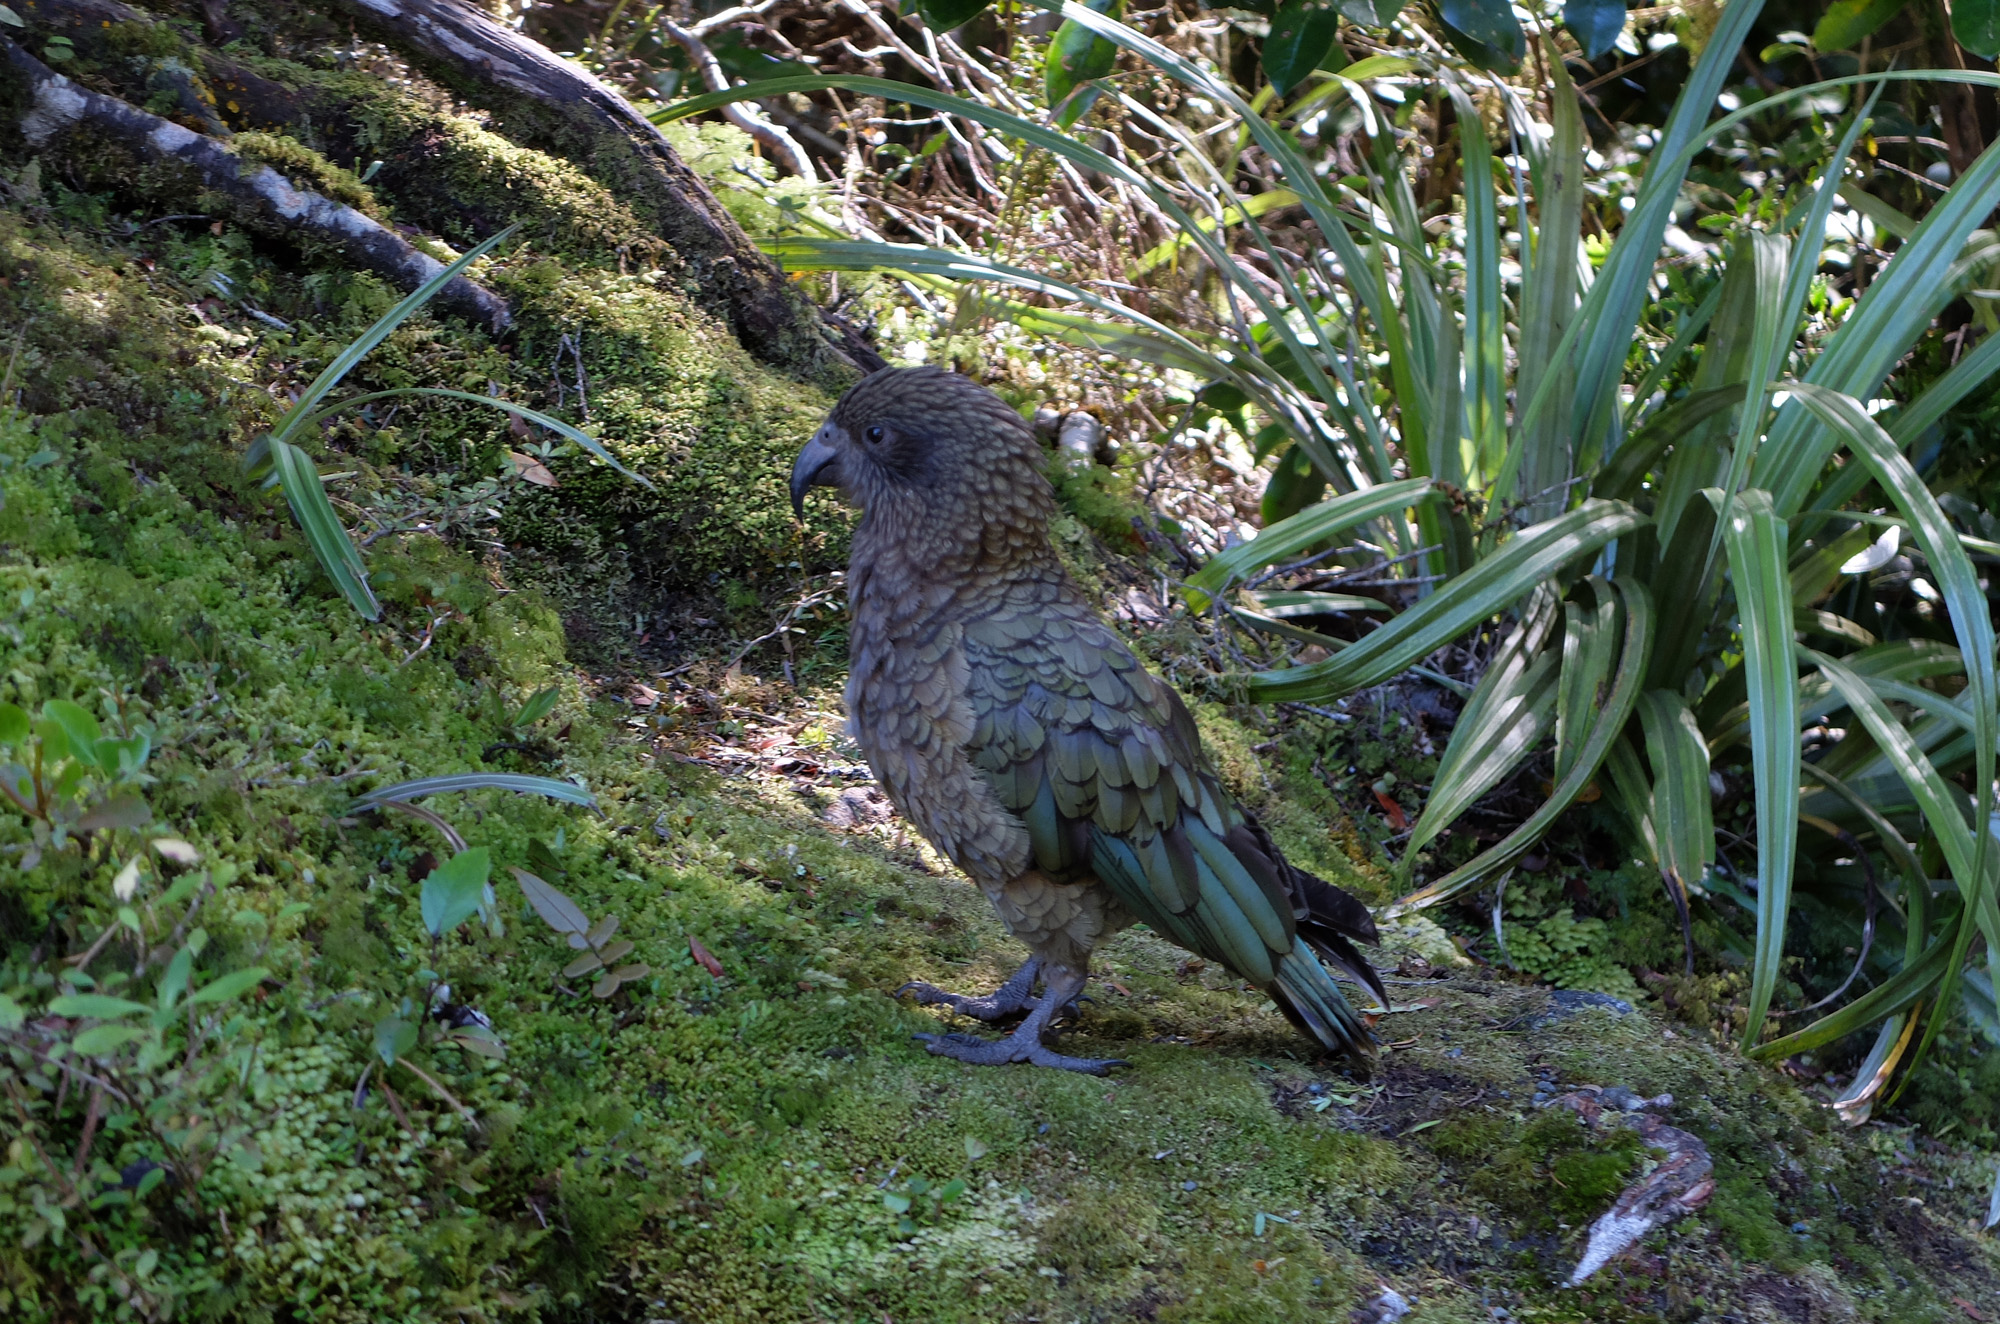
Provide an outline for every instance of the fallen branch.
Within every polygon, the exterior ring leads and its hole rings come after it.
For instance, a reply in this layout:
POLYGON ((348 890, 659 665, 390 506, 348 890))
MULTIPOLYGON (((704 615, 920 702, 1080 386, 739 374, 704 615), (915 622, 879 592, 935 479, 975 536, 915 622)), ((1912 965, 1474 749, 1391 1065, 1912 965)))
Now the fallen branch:
MULTIPOLYGON (((788 132, 751 112, 742 102, 736 102, 721 108, 724 118, 759 142, 793 174, 815 181, 819 178, 810 158, 788 132)), ((732 86, 718 59, 697 33, 663 17, 659 23, 660 29, 681 47, 701 74, 709 90, 720 91, 732 86)))
POLYGON ((1618 1124, 1636 1131, 1647 1148, 1662 1150, 1666 1155, 1646 1176, 1620 1194, 1614 1204, 1591 1225, 1585 1252, 1565 1285, 1577 1287, 1651 1231, 1667 1225, 1705 1205, 1714 1192, 1713 1163, 1705 1144, 1692 1134, 1666 1124, 1661 1118, 1646 1110, 1671 1106, 1671 1095, 1645 1099, 1621 1087, 1602 1089, 1587 1087, 1558 1096, 1549 1106, 1571 1108, 1586 1126, 1596 1130, 1609 1113, 1622 1117, 1618 1124))
MULTIPOLYGON (((15 42, 0 36, 0 56, 9 72, 27 85, 29 107, 16 126, 30 147, 41 149, 79 130, 99 133, 131 153, 141 165, 178 167, 191 173, 200 190, 228 201, 234 218, 250 228, 297 241, 307 239, 335 246, 351 261, 407 290, 419 287, 444 266, 365 214, 314 192, 298 189, 270 166, 255 166, 221 142, 109 96, 88 90, 55 72, 15 42)), ((498 332, 512 324, 505 300, 462 276, 446 286, 437 299, 445 308, 498 332)))

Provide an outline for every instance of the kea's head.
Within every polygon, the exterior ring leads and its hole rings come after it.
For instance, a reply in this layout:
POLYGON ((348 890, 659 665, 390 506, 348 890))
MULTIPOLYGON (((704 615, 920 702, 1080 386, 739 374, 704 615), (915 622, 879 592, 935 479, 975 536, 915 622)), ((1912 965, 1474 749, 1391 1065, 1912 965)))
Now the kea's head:
POLYGON ((1050 486, 1042 471, 1044 456, 1028 425, 1000 397, 966 377, 929 366, 878 371, 852 386, 799 455, 790 479, 791 498, 802 519, 805 492, 812 486, 832 486, 867 515, 866 526, 874 534, 915 540, 943 552, 965 544, 993 546, 996 532, 1042 536, 1052 505, 1050 486))

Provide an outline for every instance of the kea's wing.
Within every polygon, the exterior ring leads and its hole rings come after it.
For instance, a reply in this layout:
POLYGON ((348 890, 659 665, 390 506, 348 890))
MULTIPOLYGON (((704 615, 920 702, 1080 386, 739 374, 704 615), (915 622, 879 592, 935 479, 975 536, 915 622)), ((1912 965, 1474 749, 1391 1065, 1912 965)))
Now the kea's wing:
POLYGON ((1267 992, 1305 1029, 1330 1047, 1352 1049, 1366 1041, 1365 1031, 1313 954, 1345 968, 1386 1002, 1374 972, 1349 939, 1375 940, 1373 921, 1359 902, 1284 860, 1263 830, 1226 795, 1203 756, 1196 726, 1177 692, 1148 673, 1093 610, 1059 600, 1009 605, 963 625, 973 730, 966 752, 1028 829, 1034 863, 1057 879, 1094 873, 1134 916, 1188 949, 1223 964, 1267 992))

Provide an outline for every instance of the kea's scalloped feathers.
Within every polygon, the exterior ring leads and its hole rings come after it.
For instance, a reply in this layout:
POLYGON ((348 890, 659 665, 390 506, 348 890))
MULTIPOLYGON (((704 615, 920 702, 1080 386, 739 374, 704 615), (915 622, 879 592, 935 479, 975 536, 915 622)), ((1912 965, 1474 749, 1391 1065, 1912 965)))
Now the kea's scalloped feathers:
POLYGON ((925 835, 991 895, 1014 931, 1050 962, 1088 963, 1089 945, 1128 917, 1263 988, 1301 1029, 1328 1047, 1362 1054, 1369 1035, 1320 960, 1339 966, 1388 1005, 1380 981, 1350 940, 1376 941, 1375 926, 1361 903, 1286 861, 1264 830, 1223 791, 1180 696, 1144 668, 1067 575, 1047 538, 1053 503, 1040 448, 1019 416, 994 394, 956 374, 925 368, 876 373, 852 388, 830 420, 850 438, 879 423, 903 440, 880 467, 843 459, 843 486, 867 511, 856 533, 848 587, 854 615, 848 704, 854 731, 890 797, 925 835), (1051 916, 1072 916, 1063 932, 1045 932, 1051 916))

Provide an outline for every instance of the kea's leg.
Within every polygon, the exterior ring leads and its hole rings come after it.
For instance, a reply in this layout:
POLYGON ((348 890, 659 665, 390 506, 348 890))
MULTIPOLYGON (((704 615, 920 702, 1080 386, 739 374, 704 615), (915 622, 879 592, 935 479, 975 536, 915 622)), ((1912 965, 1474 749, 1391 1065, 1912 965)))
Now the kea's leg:
POLYGON ((1129 1065, 1121 1060, 1077 1058, 1057 1053, 1042 1044, 1042 1037, 1058 1010, 1073 1003, 1088 978, 1085 972, 1050 966, 1045 972, 1046 991, 1017 1029, 1004 1040, 991 1041, 964 1034, 922 1034, 915 1036, 932 1053, 976 1065, 997 1065, 1020 1062, 1095 1075, 1107 1075, 1112 1067, 1129 1065))
POLYGON ((1000 988, 990 995, 977 997, 952 993, 920 981, 911 981, 897 989, 894 996, 912 995, 921 1006, 941 1005, 950 1007, 954 1012, 988 1023, 1005 1020, 1033 1004, 1032 989, 1041 971, 1041 957, 1032 955, 1000 988))

